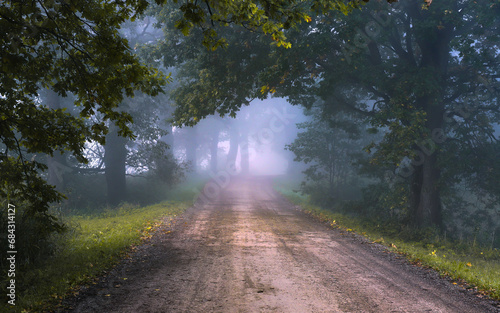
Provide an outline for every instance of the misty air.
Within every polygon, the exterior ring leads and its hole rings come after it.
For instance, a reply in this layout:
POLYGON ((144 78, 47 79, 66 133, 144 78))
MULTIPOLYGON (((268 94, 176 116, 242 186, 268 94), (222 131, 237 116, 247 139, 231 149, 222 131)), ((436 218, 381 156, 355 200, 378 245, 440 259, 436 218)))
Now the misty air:
POLYGON ((500 306, 500 3, 496 0, 448 0, 210 1, 7 0, 0 2, 0 262, 1 312, 499 312, 500 306))

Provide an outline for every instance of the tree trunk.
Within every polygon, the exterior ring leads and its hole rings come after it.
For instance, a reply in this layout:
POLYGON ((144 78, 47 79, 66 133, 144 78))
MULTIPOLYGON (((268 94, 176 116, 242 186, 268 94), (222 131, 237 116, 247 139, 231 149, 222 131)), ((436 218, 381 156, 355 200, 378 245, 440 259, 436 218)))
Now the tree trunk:
POLYGON ((197 170, 197 155, 196 151, 198 146, 197 133, 196 128, 192 127, 190 127, 186 129, 187 133, 186 144, 185 142, 186 150, 186 160, 191 163, 194 172, 198 171, 197 170))
POLYGON ((175 140, 172 126, 170 126, 167 135, 163 136, 161 140, 166 143, 169 147, 169 151, 173 154, 174 150, 175 140))
POLYGON ((423 211, 425 210, 428 215, 429 223, 442 229, 442 210, 439 185, 440 171, 436 166, 437 158, 437 152, 427 158, 429 161, 424 162, 422 172, 422 188, 419 205, 419 211, 423 211))
POLYGON ((335 173, 336 175, 335 168, 335 160, 336 162, 335 148, 333 142, 334 139, 332 137, 331 142, 325 144, 328 146, 329 169, 328 167, 329 172, 328 175, 329 185, 330 199, 334 200, 338 199, 335 191, 335 173))
MULTIPOLYGON (((442 219, 442 208, 440 194, 440 184, 441 172, 438 163, 439 148, 431 135, 430 136, 416 145, 420 155, 423 160, 420 165, 416 166, 410 188, 410 203, 412 207, 413 217, 413 221, 418 228, 425 225, 431 225, 443 228, 442 219)), ((444 110, 439 101, 437 101, 438 97, 423 97, 420 100, 421 107, 427 112, 427 119, 425 125, 430 134, 435 130, 443 128, 443 116, 444 110)))
POLYGON ((240 139, 240 146, 241 160, 241 164, 242 174, 246 174, 245 175, 249 174, 249 146, 248 148, 249 143, 248 134, 248 130, 246 129, 242 129, 240 139))
POLYGON ((104 160, 105 164, 105 175, 107 186, 107 195, 108 205, 115 206, 126 199, 126 170, 125 166, 127 153, 126 146, 127 139, 118 135, 118 131, 117 127, 113 125, 110 129, 110 131, 106 137, 105 154, 104 160))
POLYGON ((421 227, 427 225, 433 225, 442 228, 443 224, 442 217, 442 210, 439 181, 440 177, 440 169, 436 166, 437 158, 437 152, 427 157, 423 165, 416 167, 412 177, 410 188, 410 203, 412 214, 412 221, 416 227, 421 227))
POLYGON ((218 153, 219 133, 219 129, 215 128, 214 127, 210 144, 210 168, 212 172, 216 173, 218 168, 218 153))
MULTIPOLYGON (((66 162, 66 157, 58 152, 55 152, 53 156, 47 155, 48 177, 47 181, 49 185, 55 186, 55 189, 60 192, 64 190, 64 173, 70 170, 66 162)), ((47 91, 46 101, 45 101, 48 108, 56 110, 61 108, 60 100, 60 96, 55 92, 51 90, 47 91)))
POLYGON ((234 166, 236 162, 237 152, 238 154, 239 140, 239 133, 238 129, 236 125, 232 124, 230 127, 230 145, 226 161, 226 166, 234 166))
MULTIPOLYGON (((442 208, 440 194, 440 184, 441 173, 438 163, 439 148, 433 140, 432 135, 433 131, 443 128, 443 117, 445 110, 442 102, 445 95, 444 87, 436 90, 431 94, 421 95, 417 101, 417 106, 423 109, 427 115, 425 125, 431 135, 425 139, 425 143, 418 144, 419 150, 425 157, 421 165, 416 166, 410 188, 410 202, 414 223, 419 227, 426 225, 433 225, 442 229, 443 225, 442 216, 442 208)), ((433 70, 433 78, 437 79, 434 86, 445 86, 451 49, 450 42, 453 35, 454 28, 451 22, 445 22, 441 27, 429 24, 415 32, 415 37, 422 54, 419 68, 426 71, 433 70)), ((419 10, 419 5, 417 1, 413 1, 409 4, 414 7, 409 12, 409 16, 423 24, 429 13, 419 10)))
POLYGON ((66 162, 66 158, 64 154, 62 155, 57 152, 51 157, 49 156, 47 161, 48 171, 48 175, 47 184, 54 186, 57 191, 62 192, 65 187, 64 174, 70 170, 66 162))

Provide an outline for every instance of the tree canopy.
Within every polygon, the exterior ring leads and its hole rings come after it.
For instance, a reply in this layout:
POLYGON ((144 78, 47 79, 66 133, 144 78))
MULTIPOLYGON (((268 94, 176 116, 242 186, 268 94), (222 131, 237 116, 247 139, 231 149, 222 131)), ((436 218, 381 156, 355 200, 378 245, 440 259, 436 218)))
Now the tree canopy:
MULTIPOLYGON (((282 49, 264 42, 258 33, 247 34, 249 40, 239 34, 239 28, 235 27, 227 42, 227 53, 212 53, 199 51, 189 54, 183 61, 186 68, 185 85, 176 93, 178 118, 181 123, 191 124, 211 113, 232 114, 254 97, 266 97, 271 94, 286 97, 293 103, 310 106, 320 98, 323 102, 323 110, 333 115, 346 111, 368 119, 373 127, 384 131, 384 139, 367 147, 372 154, 372 163, 396 168, 396 174, 408 179, 407 206, 414 222, 418 225, 427 224, 442 225, 442 198, 455 183, 460 182, 493 193, 498 202, 498 193, 491 183, 499 176, 496 165, 499 141, 494 128, 498 124, 499 20, 499 2, 487 0, 473 2, 456 0, 434 2, 430 5, 418 0, 409 0, 390 6, 383 2, 371 2, 362 10, 357 10, 346 16, 336 10, 315 15, 310 22, 296 25, 284 33, 292 45, 292 49, 282 49), (240 75, 252 80, 253 84, 241 79, 240 75), (458 162, 464 166, 449 166, 458 162)), ((192 42, 187 39, 176 43, 173 52, 187 49, 193 52, 192 42)))
POLYGON ((312 1, 184 1, 181 5, 178 1, 156 0, 152 3, 146 0, 107 1, 97 0, 84 1, 70 0, 39 0, 19 1, 11 0, 0 3, 0 139, 0 161, 1 181, 0 196, 4 201, 10 199, 27 206, 26 216, 39 215, 54 221, 47 213, 49 203, 61 200, 63 196, 46 182, 44 172, 48 167, 40 159, 40 154, 51 156, 55 153, 70 152, 79 162, 86 162, 84 151, 85 143, 89 141, 104 143, 109 128, 115 123, 119 136, 134 137, 129 126, 133 117, 119 106, 126 97, 133 97, 137 90, 149 96, 161 93, 168 77, 154 67, 143 64, 132 50, 129 41, 119 34, 122 23, 142 16, 153 3, 160 8, 177 7, 177 13, 165 17, 171 28, 186 34, 196 30, 201 32, 202 36, 199 40, 207 47, 214 48, 227 45, 219 30, 232 26, 238 26, 253 32, 267 33, 277 46, 290 46, 283 32, 304 21, 311 21, 311 10, 318 13, 330 10, 340 10, 345 13, 361 5, 363 1, 322 0, 312 1), (63 97, 72 95, 78 109, 70 112, 41 101, 40 92, 43 88, 63 97))
POLYGON ((119 126, 121 135, 132 136, 127 124, 132 121, 130 115, 119 110, 119 105, 126 96, 131 97, 137 89, 152 95, 160 93, 167 78, 154 68, 143 66, 130 50, 127 41, 117 33, 121 23, 143 12, 147 5, 147 1, 139 0, 113 3, 98 1, 4 1, 0 4, 0 55, 1 59, 0 78, 0 136, 1 140, 0 165, 2 184, 0 196, 5 199, 14 199, 20 204, 25 201, 29 208, 26 214, 45 213, 49 203, 60 200, 62 195, 56 192, 52 186, 48 185, 40 174, 47 167, 37 158, 40 153, 52 155, 57 151, 70 151, 79 161, 84 162, 83 148, 87 139, 103 142, 110 120, 119 126), (40 88, 50 89, 62 96, 74 95, 80 112, 73 115, 60 108, 51 108, 41 103, 39 93, 40 88), (88 119, 92 119, 92 123, 83 123, 88 119))
MULTIPOLYGON (((220 46, 227 46, 227 38, 219 33, 220 28, 233 25, 240 26, 250 31, 258 31, 270 36, 277 46, 291 47, 290 43, 286 38, 284 31, 291 28, 304 21, 311 22, 311 14, 318 14, 331 11, 339 11, 346 14, 356 8, 360 8, 367 0, 318 0, 308 1, 300 0, 284 1, 268 0, 250 1, 210 0, 201 2, 193 0, 184 1, 176 8, 181 15, 174 19, 175 27, 187 36, 192 30, 196 28, 202 31, 203 35, 202 43, 207 47, 213 50, 220 46)), ((393 3, 398 0, 386 0, 393 3)), ((163 5, 169 1, 162 1, 163 5)), ((177 4, 178 0, 172 1, 177 4)))

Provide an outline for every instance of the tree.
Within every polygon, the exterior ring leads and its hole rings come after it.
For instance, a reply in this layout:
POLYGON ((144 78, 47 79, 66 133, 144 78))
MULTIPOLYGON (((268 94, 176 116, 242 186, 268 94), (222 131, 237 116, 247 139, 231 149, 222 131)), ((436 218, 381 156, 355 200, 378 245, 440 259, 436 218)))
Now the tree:
MULTIPOLYGON (((268 35, 278 46, 290 47, 290 43, 286 39, 284 31, 302 22, 311 20, 309 14, 326 12, 334 10, 340 11, 346 14, 354 9, 359 7, 367 1, 353 0, 323 0, 305 1, 295 0, 286 2, 273 0, 245 1, 227 1, 211 0, 200 2, 193 0, 189 0, 180 5, 170 6, 165 5, 169 1, 156 1, 164 5, 154 10, 158 20, 168 25, 164 30, 169 39, 173 29, 178 29, 185 35, 189 35, 192 30, 201 32, 203 45, 211 50, 227 46, 226 37, 219 32, 230 25, 236 25, 252 31, 260 32, 268 35)), ((386 0, 390 3, 397 0, 386 0)), ((173 1, 176 5, 178 1, 173 1)))
MULTIPOLYGON (((111 130, 106 137, 105 153, 104 158, 108 204, 115 206, 126 199, 127 192, 126 187, 126 173, 127 157, 129 152, 126 146, 129 141, 125 138, 120 136, 118 128, 111 126, 111 130)), ((154 117, 158 110, 158 101, 155 101, 146 95, 141 94, 137 99, 125 99, 120 106, 120 111, 128 113, 134 120, 135 124, 131 126, 133 133, 139 136, 138 140, 155 141, 158 137, 166 134, 159 134, 158 119, 154 117)), ((121 33, 123 37, 127 39, 130 46, 135 48, 139 45, 152 40, 156 40, 158 36, 152 33, 153 30, 151 18, 147 16, 143 18, 132 21, 126 21, 121 27, 121 33)), ((149 145, 146 149, 153 149, 149 145)), ((170 105, 167 101, 166 105, 170 105)))
POLYGON ((226 119, 227 130, 229 137, 229 148, 227 153, 226 160, 225 168, 237 168, 236 159, 237 161, 238 151, 240 155, 240 166, 242 174, 248 174, 250 165, 249 154, 249 130, 250 126, 246 117, 240 115, 236 119, 230 118, 226 119))
POLYGON ((249 133, 247 128, 243 128, 240 132, 240 148, 241 162, 241 166, 242 174, 249 174, 250 165, 249 144, 249 133))
POLYGON ((292 44, 287 40, 285 31, 297 27, 302 23, 311 21, 311 15, 332 11, 339 11, 346 14, 359 7, 368 1, 352 0, 344 1, 340 0, 290 1, 208 1, 200 2, 189 0, 180 5, 165 5, 154 7, 150 11, 155 17, 164 34, 164 40, 152 43, 143 49, 142 55, 150 61, 163 62, 164 67, 180 66, 179 76, 182 86, 173 94, 177 107, 173 118, 177 125, 193 125, 209 115, 217 113, 222 116, 229 115, 234 117, 241 106, 247 105, 255 98, 264 98, 255 84, 262 69, 273 66, 268 57, 272 48, 289 48, 292 44))
POLYGON ((162 182, 174 184, 182 175, 183 164, 178 164, 172 155, 171 148, 164 140, 171 125, 166 121, 170 107, 170 103, 165 95, 153 97, 143 94, 137 94, 134 98, 124 100, 119 107, 133 117, 134 123, 129 127, 134 134, 134 139, 125 138, 118 135, 116 126, 112 125, 106 137, 106 145, 101 145, 97 142, 92 142, 87 145, 85 150, 87 157, 90 161, 88 165, 82 164, 75 164, 69 169, 82 174, 97 174, 104 173, 106 179, 107 201, 110 206, 115 206, 124 201, 133 200, 128 197, 127 186, 128 177, 139 176, 150 179, 157 179, 162 182), (179 177, 169 177, 169 173, 179 177))
POLYGON ((135 89, 150 94, 157 94, 165 83, 165 78, 155 69, 141 65, 136 57, 129 51, 126 40, 119 36, 118 29, 122 22, 143 12, 147 5, 146 1, 137 0, 111 4, 94 1, 86 2, 22 1, 3 1, 0 7, 0 52, 2 63, 0 82, 0 114, 1 118, 0 135, 2 142, 0 168, 2 175, 1 197, 28 203, 27 215, 47 211, 49 203, 60 200, 62 196, 39 175, 39 171, 47 169, 45 165, 34 158, 26 159, 27 154, 44 153, 50 155, 68 150, 81 162, 85 162, 83 151, 86 140, 96 140, 103 143, 107 130, 106 121, 111 120, 118 126, 120 135, 132 136, 127 124, 132 121, 130 115, 115 109, 125 96, 133 96, 135 89), (38 102, 39 88, 47 88, 62 96, 72 93, 76 98, 76 105, 80 108, 79 116, 73 116, 61 109, 48 107, 38 102), (103 116, 103 120, 88 125, 83 122, 98 112, 103 116))
MULTIPOLYGON (((485 0, 473 2, 454 0, 435 2, 430 5, 418 0, 409 0, 392 7, 382 2, 370 2, 364 10, 355 11, 346 16, 334 11, 318 14, 310 23, 296 24, 285 32, 288 41, 293 44, 291 49, 283 49, 269 44, 264 36, 242 32, 236 26, 224 29, 227 51, 211 53, 198 50, 191 40, 199 35, 193 29, 193 38, 178 38, 173 45, 163 49, 185 64, 185 85, 176 92, 177 111, 176 118, 181 124, 193 124, 206 115, 215 113, 235 115, 240 107, 256 97, 264 98, 271 94, 288 98, 294 103, 309 107, 319 98, 325 102, 324 110, 334 115, 340 112, 355 112, 369 118, 374 127, 385 131, 385 139, 366 148, 373 153, 373 162, 383 166, 398 167, 397 174, 408 178, 409 192, 407 204, 415 226, 430 225, 442 226, 442 193, 450 189, 443 181, 462 180, 472 185, 478 181, 478 173, 485 173, 484 182, 491 182, 499 175, 496 169, 486 165, 493 156, 477 153, 484 150, 495 155, 499 137, 492 131, 498 116, 498 28, 499 4, 493 1, 485 0), (444 162, 450 158, 469 165, 466 170, 451 166, 444 162), (351 95, 361 95, 361 99, 351 95)), ((486 190, 498 201, 498 194, 492 184, 477 183, 486 190)))
POLYGON ((198 142, 201 159, 205 155, 207 156, 206 160, 208 164, 208 169, 214 173, 217 173, 219 166, 219 143, 223 136, 224 125, 224 121, 220 118, 216 117, 208 118, 201 123, 197 124, 198 142))
POLYGON ((212 130, 211 134, 210 143, 210 170, 215 173, 217 172, 218 166, 218 153, 219 147, 218 149, 219 140, 219 136, 220 130, 214 127, 212 130))
POLYGON ((112 127, 106 138, 106 143, 104 147, 105 151, 104 157, 105 173, 107 189, 107 193, 108 205, 115 206, 125 199, 126 194, 126 171, 127 149, 126 147, 127 139, 119 135, 117 127, 112 127))
POLYGON ((306 163, 308 167, 304 172, 306 180, 301 185, 302 192, 310 195, 312 200, 318 203, 330 205, 336 201, 348 199, 347 193, 354 188, 348 186, 356 175, 355 163, 359 157, 359 153, 364 144, 369 142, 365 127, 358 125, 357 120, 344 116, 336 116, 334 120, 330 115, 322 113, 321 107, 316 106, 304 113, 311 117, 309 121, 297 124, 297 127, 302 131, 298 133, 297 138, 285 148, 295 153, 295 161, 306 163), (321 186, 327 185, 326 189, 321 186))
MULTIPOLYGON (((48 157, 47 164, 47 173, 48 171, 47 180, 48 184, 54 186, 56 190, 60 192, 64 189, 64 185, 63 172, 60 167, 66 167, 66 159, 64 154, 56 154, 48 157)), ((47 90, 45 97, 45 102, 48 108, 54 110, 61 109, 61 97, 51 90, 47 90)))
MULTIPOLYGON (((290 37, 296 50, 283 51, 276 57, 278 70, 267 71, 268 88, 277 90, 279 95, 289 95, 297 102, 313 99, 316 94, 325 101, 325 110, 357 112, 371 118, 372 126, 388 130, 383 140, 368 147, 373 153, 373 162, 383 165, 399 166, 397 174, 409 178, 409 206, 413 222, 417 227, 428 224, 442 226, 442 192, 448 189, 443 180, 455 181, 458 177, 474 185, 480 172, 487 182, 500 174, 496 170, 481 168, 494 154, 480 154, 479 146, 493 153, 499 141, 493 130, 499 113, 497 80, 499 67, 497 47, 498 39, 498 3, 487 1, 468 2, 451 0, 436 2, 424 8, 419 1, 413 0, 392 8, 378 3, 370 3, 366 9, 344 17, 333 14, 320 17, 290 37), (367 94, 373 105, 366 105, 367 101, 336 101, 347 98, 346 91, 367 94), (469 165, 468 173, 453 166, 461 161, 469 165), (296 89, 308 90, 297 96, 296 89), (476 162, 470 162, 472 154, 476 162)), ((494 188, 483 186, 496 195, 494 188)))
MULTIPOLYGON (((53 155, 65 151, 70 153, 80 162, 87 162, 83 148, 88 140, 104 144, 108 130, 114 123, 118 135, 133 138, 129 125, 132 121, 131 115, 119 108, 125 97, 132 97, 137 90, 150 95, 158 94, 166 83, 166 77, 154 68, 141 64, 137 56, 132 53, 128 41, 119 34, 120 25, 129 19, 134 19, 144 13, 149 4, 147 0, 110 1, 40 0, 15 1, 11 0, 0 3, 0 54, 1 58, 0 83, 0 170, 2 174, 0 192, 0 198, 26 205, 25 216, 37 216, 48 221, 47 230, 59 228, 54 218, 47 213, 50 203, 60 201, 63 196, 47 183, 42 174, 48 167, 35 158, 37 154, 53 155), (48 107, 39 101, 40 89, 48 89, 63 97, 73 94, 78 111, 75 116, 62 109, 48 107)), ((289 45, 282 32, 303 20, 309 20, 308 9, 312 7, 318 12, 333 9, 349 10, 360 5, 360 1, 315 1, 306 5, 300 1, 207 1, 201 2, 188 0, 180 6, 180 15, 176 15, 175 26, 186 34, 195 27, 201 27, 205 45, 211 47, 223 45, 224 41, 219 39, 215 28, 234 24, 269 34, 278 45, 289 45)), ((155 0, 156 4, 166 8, 169 1, 155 0)))

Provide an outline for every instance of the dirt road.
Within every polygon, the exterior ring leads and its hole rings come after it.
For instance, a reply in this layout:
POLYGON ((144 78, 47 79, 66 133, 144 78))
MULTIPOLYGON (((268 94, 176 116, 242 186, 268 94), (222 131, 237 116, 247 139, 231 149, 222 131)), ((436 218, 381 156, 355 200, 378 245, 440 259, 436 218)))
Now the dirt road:
POLYGON ((76 312, 455 312, 498 312, 497 308, 440 278, 433 272, 412 266, 394 254, 388 253, 380 246, 351 235, 346 235, 314 220, 295 208, 272 190, 269 180, 263 179, 242 180, 234 179, 216 200, 208 202, 191 209, 170 228, 159 232, 149 243, 141 247, 134 257, 120 265, 108 278, 86 292, 74 305, 76 312))

